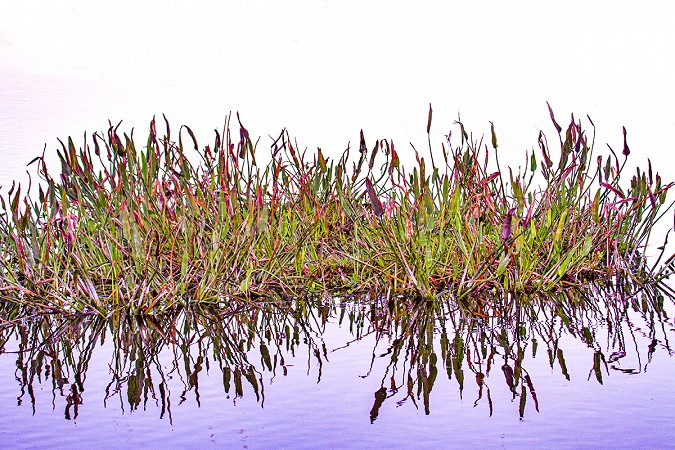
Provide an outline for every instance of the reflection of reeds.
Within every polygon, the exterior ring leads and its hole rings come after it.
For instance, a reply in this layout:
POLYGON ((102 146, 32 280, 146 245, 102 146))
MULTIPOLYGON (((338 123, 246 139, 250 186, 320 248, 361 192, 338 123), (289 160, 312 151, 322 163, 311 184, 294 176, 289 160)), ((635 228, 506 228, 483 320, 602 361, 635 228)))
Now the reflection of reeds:
POLYGON ((19 405, 27 393, 35 411, 35 384, 52 383, 53 404, 65 405, 65 418, 77 417, 79 404, 92 393, 86 390, 87 373, 98 346, 112 339, 113 349, 109 364, 110 381, 105 392, 104 406, 119 405, 125 410, 156 408, 160 417, 171 418, 172 406, 191 398, 200 403, 199 381, 205 372, 222 379, 224 391, 233 399, 252 394, 262 406, 265 400, 265 380, 287 375, 288 360, 306 355, 308 365, 321 383, 322 371, 342 369, 327 365, 333 354, 368 337, 374 344, 371 356, 367 348, 363 356, 371 361, 371 368, 363 376, 381 380, 369 417, 375 421, 386 402, 410 403, 430 414, 433 403, 433 389, 440 376, 455 380, 461 397, 470 385, 475 387, 474 405, 487 404, 488 415, 492 413, 495 385, 503 391, 505 385, 512 400, 518 399, 520 417, 527 411, 538 410, 545 399, 537 398, 536 382, 528 372, 529 356, 543 358, 562 377, 570 379, 569 365, 579 361, 566 362, 561 339, 569 335, 583 341, 592 357, 583 363, 600 384, 609 372, 641 373, 657 348, 670 352, 667 343, 674 324, 664 313, 662 292, 649 290, 618 291, 611 287, 594 291, 594 299, 579 291, 565 291, 543 296, 494 297, 492 303, 499 313, 483 318, 449 302, 403 299, 393 302, 369 296, 345 297, 329 301, 318 296, 225 310, 205 307, 198 312, 187 310, 158 317, 118 315, 105 319, 95 316, 66 318, 62 315, 47 316, 0 328, 0 349, 17 346, 16 378, 20 387, 19 405), (349 327, 352 338, 341 347, 326 349, 322 336, 329 321, 349 327), (623 358, 637 350, 637 367, 620 366, 623 358), (652 343, 645 349, 634 339, 640 333, 652 343), (639 314, 645 325, 634 323, 639 314))
MULTIPOLYGON (((383 403, 391 397, 400 406, 408 401, 430 413, 431 393, 440 371, 444 369, 448 378, 456 380, 461 398, 469 375, 476 382, 475 408, 481 401, 487 402, 489 416, 494 410, 490 387, 504 382, 514 399, 518 399, 520 418, 524 416, 527 403, 538 412, 540 403, 533 380, 527 370, 527 355, 547 354, 549 365, 569 381, 570 375, 564 355, 561 339, 565 336, 576 337, 589 347, 592 358, 586 362, 589 366, 589 375, 602 384, 604 376, 613 371, 635 374, 645 370, 639 354, 646 351, 649 362, 657 346, 673 354, 668 345, 673 323, 664 310, 664 292, 659 289, 645 289, 639 286, 596 286, 591 297, 585 291, 569 290, 543 295, 516 295, 509 298, 494 298, 492 303, 499 312, 489 317, 475 316, 465 309, 445 302, 420 302, 394 315, 397 319, 378 323, 378 339, 389 345, 386 352, 378 351, 379 357, 389 360, 385 373, 373 375, 382 379, 380 390, 375 392, 375 403, 371 412, 371 420, 375 420, 383 403), (621 367, 621 361, 632 350, 637 351, 637 367, 621 367), (640 348, 636 339, 637 332, 652 341, 648 348, 640 348), (642 329, 627 314, 631 308, 634 314, 641 315, 646 327, 642 329)), ((384 317, 391 313, 380 312, 384 317)))
POLYGON ((224 390, 234 398, 243 396, 246 383, 260 403, 264 403, 263 372, 287 374, 284 355, 295 353, 301 342, 310 349, 319 367, 319 381, 325 349, 315 343, 329 310, 322 308, 282 309, 271 305, 265 309, 254 307, 228 311, 205 309, 199 314, 188 312, 160 317, 118 315, 105 319, 96 316, 67 318, 62 315, 44 316, 27 325, 25 321, 15 325, 3 327, 0 332, 0 349, 11 339, 18 341, 17 378, 22 388, 18 403, 27 391, 35 412, 34 383, 52 380, 54 397, 67 398, 65 417, 71 419, 71 407, 77 417, 77 407, 85 395, 86 374, 95 348, 107 339, 112 339, 114 348, 109 365, 111 379, 106 388, 104 406, 111 401, 133 411, 139 408, 145 409, 153 403, 160 408, 160 419, 166 415, 171 419, 171 392, 169 378, 181 380, 183 389, 178 396, 182 403, 191 391, 199 404, 199 375, 203 371, 219 369, 222 374, 224 390))
POLYGON ((417 166, 406 172, 391 141, 379 141, 369 150, 362 132, 356 161, 351 161, 349 147, 340 158, 327 159, 320 149, 309 158, 283 131, 271 146, 270 163, 261 165, 247 130, 239 122, 239 141, 231 140, 229 117, 221 134, 216 131, 215 143, 200 148, 190 128, 181 126, 176 143, 167 122, 165 136, 159 139, 154 118, 143 150, 136 149, 132 135, 118 136, 118 126, 110 125, 106 137, 97 134, 78 151, 71 138, 58 153, 63 168, 59 179, 52 178, 42 156, 35 159, 42 182, 37 198, 21 197, 21 187, 10 189, 0 217, 0 286, 3 300, 32 309, 73 313, 96 312, 106 316, 117 310, 158 314, 180 305, 248 302, 279 295, 373 290, 391 295, 412 295, 431 298, 444 291, 465 299, 487 292, 547 292, 613 277, 648 282, 661 280, 670 270, 671 257, 659 271, 649 268, 644 253, 653 223, 664 214, 661 210, 672 183, 665 185, 658 174, 638 170, 629 187, 620 185, 623 165, 615 154, 595 158, 582 125, 572 120, 565 133, 553 120, 560 134, 560 155, 556 164, 544 134, 539 135, 540 158, 527 151, 523 172, 489 171, 493 163, 499 169, 496 136, 492 131, 492 149, 469 136, 460 122, 461 145, 442 144, 442 164, 431 156, 431 166, 415 151, 417 166), (196 167, 188 158, 183 136, 201 160, 196 167), (534 177, 543 183, 533 188, 534 177))

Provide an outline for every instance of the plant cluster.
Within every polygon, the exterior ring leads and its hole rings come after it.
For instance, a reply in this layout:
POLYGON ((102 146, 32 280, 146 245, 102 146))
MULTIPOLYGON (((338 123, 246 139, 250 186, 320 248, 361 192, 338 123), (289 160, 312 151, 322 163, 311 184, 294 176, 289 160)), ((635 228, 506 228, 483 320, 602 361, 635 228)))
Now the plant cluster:
MULTIPOLYGON (((392 141, 381 140, 368 147, 362 130, 357 150, 348 146, 340 158, 327 158, 320 149, 308 156, 284 130, 272 143, 264 165, 247 129, 239 122, 239 139, 232 139, 229 116, 221 133, 216 129, 214 144, 200 147, 190 127, 180 126, 177 142, 165 118, 166 134, 159 138, 154 117, 143 150, 137 150, 132 133, 121 136, 111 123, 106 133, 94 133, 78 151, 70 137, 58 152, 62 167, 58 178, 50 175, 43 155, 34 159, 41 180, 35 199, 12 186, 0 213, 0 291, 2 301, 73 313, 95 312, 105 316, 121 309, 134 313, 157 314, 179 305, 202 303, 219 305, 317 293, 374 291, 387 298, 404 295, 432 299, 446 292, 461 301, 480 302, 481 294, 497 292, 548 292, 601 280, 627 280, 642 284, 662 281, 671 271, 672 258, 649 265, 646 252, 653 224, 670 209, 665 196, 674 183, 665 184, 658 174, 638 169, 628 185, 620 183, 629 151, 624 132, 623 163, 618 155, 594 156, 594 141, 573 117, 565 132, 550 114, 560 139, 557 162, 545 135, 540 132, 537 149, 525 153, 525 166, 517 171, 500 169, 494 127, 490 145, 469 135, 458 120, 460 146, 442 142, 440 155, 429 146, 429 162, 413 147, 417 165, 406 171, 392 141)), ((431 128, 432 111, 430 106, 427 134, 431 128)))

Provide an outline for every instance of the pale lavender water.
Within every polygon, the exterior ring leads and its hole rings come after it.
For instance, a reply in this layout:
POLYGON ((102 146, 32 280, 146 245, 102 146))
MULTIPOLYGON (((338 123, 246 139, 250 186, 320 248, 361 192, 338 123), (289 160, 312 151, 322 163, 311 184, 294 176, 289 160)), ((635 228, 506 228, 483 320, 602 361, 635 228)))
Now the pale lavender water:
MULTIPOLYGON (((466 350, 480 352, 480 345, 467 344, 461 367, 465 376, 461 396, 455 370, 449 379, 441 357, 440 325, 437 321, 432 345, 439 356, 437 377, 429 396, 429 415, 425 414, 424 394, 417 396, 418 379, 410 399, 401 370, 411 361, 402 349, 395 377, 398 392, 391 391, 391 354, 386 354, 395 339, 383 335, 377 344, 375 331, 358 340, 347 319, 339 326, 337 314, 331 316, 324 329, 314 325, 306 336, 321 355, 321 374, 316 356, 301 336, 294 355, 285 350, 286 376, 279 364, 273 373, 265 369, 257 344, 247 353, 265 389, 259 402, 250 384, 243 380, 243 396, 236 397, 234 386, 225 394, 222 372, 211 358, 208 373, 203 360, 197 388, 186 389, 186 370, 174 370, 174 348, 168 344, 159 355, 171 407, 163 409, 158 387, 160 376, 156 366, 150 368, 156 400, 151 393, 132 411, 125 380, 119 393, 106 398, 106 388, 113 379, 110 367, 114 348, 112 336, 108 334, 104 345, 96 345, 83 381, 85 389, 75 419, 72 405, 65 416, 70 384, 52 394, 53 377, 34 383, 35 413, 27 390, 17 406, 22 387, 16 378, 16 354, 0 354, 0 440, 3 448, 178 448, 210 446, 214 448, 464 448, 666 448, 675 446, 675 396, 671 387, 675 376, 675 359, 669 346, 675 333, 672 319, 656 321, 651 333, 638 313, 630 312, 630 319, 614 323, 611 340, 601 317, 586 317, 586 326, 595 333, 594 350, 577 337, 573 337, 558 318, 551 330, 560 335, 557 348, 563 349, 569 380, 564 376, 558 359, 551 368, 546 344, 539 335, 536 357, 532 357, 533 342, 528 338, 521 342, 525 354, 522 363, 535 388, 538 406, 527 388, 524 413, 521 419, 521 382, 512 394, 502 367, 504 352, 499 345, 489 373, 485 377, 481 399, 474 371, 486 373, 485 357, 466 356, 466 350), (600 348, 609 364, 601 367, 603 385, 599 383, 593 370, 595 351, 600 348), (370 421, 376 392, 383 385, 388 393, 375 420, 370 421), (626 356, 613 363, 610 355, 619 347, 617 325, 622 327, 626 356)), ((190 348, 193 371, 199 343, 193 342, 190 348)), ((6 352, 17 350, 17 341, 11 340, 4 346, 6 352)), ((457 333, 446 323, 450 346, 457 333)), ((185 367, 179 348, 176 366, 185 367)), ((461 334, 469 322, 457 323, 461 334)), ((581 326, 571 324, 578 337, 581 326)), ((491 326, 497 337, 502 327, 491 326)), ((514 329, 505 327, 511 341, 514 329)))

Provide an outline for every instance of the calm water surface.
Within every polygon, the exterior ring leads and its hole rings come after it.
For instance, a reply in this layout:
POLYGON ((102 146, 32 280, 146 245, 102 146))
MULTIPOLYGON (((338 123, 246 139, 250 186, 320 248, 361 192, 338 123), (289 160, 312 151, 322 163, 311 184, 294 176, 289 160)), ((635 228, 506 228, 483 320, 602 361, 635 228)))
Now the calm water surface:
POLYGON ((422 448, 481 447, 640 448, 673 447, 675 399, 672 388, 675 372, 672 344, 675 333, 673 299, 639 295, 628 299, 606 292, 590 302, 572 294, 544 299, 509 299, 495 304, 498 311, 491 318, 467 314, 447 300, 432 304, 386 303, 366 298, 306 299, 227 310, 186 312, 155 319, 119 316, 107 319, 43 317, 1 326, 0 382, 0 440, 3 448, 183 448, 197 445, 218 448, 422 448))

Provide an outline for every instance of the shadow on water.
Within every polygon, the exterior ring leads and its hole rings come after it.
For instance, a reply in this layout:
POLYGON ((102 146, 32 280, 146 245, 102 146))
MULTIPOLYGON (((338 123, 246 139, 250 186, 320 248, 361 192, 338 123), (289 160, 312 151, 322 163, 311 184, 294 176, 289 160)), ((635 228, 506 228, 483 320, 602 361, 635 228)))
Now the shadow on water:
POLYGON ((461 398, 470 388, 473 405, 484 404, 492 417, 495 385, 507 386, 511 402, 518 402, 520 419, 544 407, 537 395, 537 381, 527 368, 535 358, 545 358, 550 368, 570 380, 562 338, 582 341, 593 357, 583 363, 589 379, 601 384, 612 372, 634 375, 645 372, 656 349, 674 355, 669 342, 675 326, 665 310, 673 305, 671 297, 656 289, 630 294, 618 289, 595 286, 592 296, 573 291, 552 295, 497 298, 488 303, 457 304, 449 300, 382 299, 371 294, 333 298, 311 297, 225 309, 184 310, 160 317, 116 316, 107 319, 48 315, 16 323, 5 321, 0 333, 0 358, 16 358, 17 405, 29 401, 35 415, 35 389, 51 387, 53 409, 65 402, 64 418, 76 419, 87 392, 87 375, 93 352, 110 351, 104 407, 112 403, 126 410, 157 408, 160 417, 171 420, 172 402, 181 404, 191 397, 201 407, 199 380, 205 373, 222 375, 223 390, 234 403, 245 394, 254 396, 262 408, 265 403, 265 380, 288 375, 287 359, 307 356, 307 363, 318 375, 319 384, 324 371, 330 370, 331 354, 356 343, 370 342, 363 358, 370 358, 370 369, 360 377, 381 379, 370 414, 370 422, 375 421, 384 402, 409 403, 430 415, 433 403, 433 388, 440 376, 455 381, 461 398), (348 328, 350 338, 337 348, 328 349, 323 335, 333 327, 348 328), (179 392, 171 392, 169 380, 179 380, 179 392))

